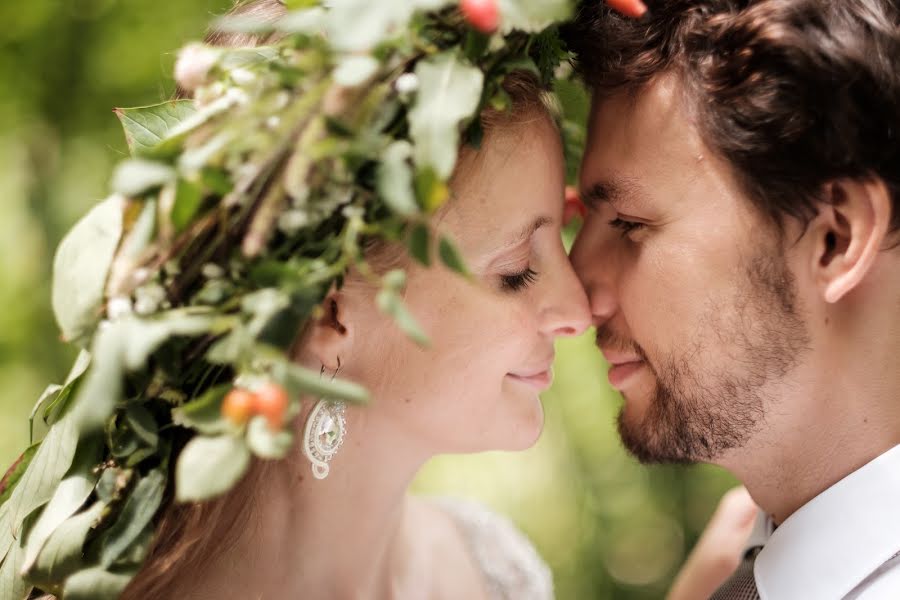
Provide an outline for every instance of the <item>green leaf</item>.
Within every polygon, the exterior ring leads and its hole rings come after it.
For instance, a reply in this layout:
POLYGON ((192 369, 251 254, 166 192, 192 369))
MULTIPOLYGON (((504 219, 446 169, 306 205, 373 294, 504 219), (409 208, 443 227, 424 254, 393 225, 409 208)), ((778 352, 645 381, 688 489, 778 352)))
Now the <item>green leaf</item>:
POLYGON ((178 461, 176 469, 176 498, 179 502, 200 501, 211 499, 229 490, 243 475, 249 465, 251 454, 244 440, 230 435, 221 435, 216 437, 196 436, 184 448, 178 461))
POLYGON ((398 326, 408 337, 421 346, 426 347, 430 346, 430 341, 427 335, 407 308, 402 300, 396 291, 389 289, 382 289, 376 297, 376 303, 379 309, 387 315, 392 317, 398 326))
POLYGON ((177 232, 183 231, 191 222, 201 205, 202 201, 202 193, 199 185, 189 182, 183 179, 179 179, 176 186, 176 190, 175 201, 172 208, 171 217, 172 222, 177 232))
POLYGON ((133 155, 138 156, 152 154, 159 151, 161 142, 172 136, 174 130, 178 132, 177 128, 183 121, 197 112, 193 100, 176 100, 154 105, 130 108, 118 108, 114 111, 122 124, 129 149, 133 155))
POLYGON ((115 405, 120 399, 122 392, 122 378, 124 374, 123 360, 124 346, 128 343, 126 338, 127 324, 124 320, 109 325, 99 331, 95 337, 91 352, 93 359, 92 364, 87 372, 75 398, 70 414, 79 429, 90 432, 101 430, 112 413, 115 405))
POLYGON ((414 193, 412 168, 409 163, 412 153, 412 147, 405 139, 393 143, 386 149, 377 170, 377 179, 376 184, 378 193, 390 209, 400 215, 408 216, 418 214, 419 210, 414 193))
POLYGON ((230 431, 231 427, 227 420, 221 415, 221 404, 228 391, 232 388, 231 383, 210 388, 199 397, 172 410, 172 419, 175 424, 195 429, 204 434, 211 435, 223 433, 230 431))
MULTIPOLYGON (((34 405, 29 416, 29 443, 33 443, 33 435, 34 431, 33 426, 34 420, 36 416, 46 405, 50 405, 55 402, 64 386, 57 384, 50 384, 44 390, 34 405)), ((2 491, 5 487, 0 483, 0 498, 2 498, 2 491)))
POLYGON ((469 274, 464 261, 461 255, 451 240, 446 237, 441 237, 439 244, 439 255, 444 265, 456 272, 463 275, 469 274))
POLYGON ((176 172, 172 167, 162 163, 145 159, 134 158, 121 161, 114 171, 111 184, 112 189, 117 193, 127 197, 135 198, 175 180, 176 172))
POLYGON ((323 378, 320 374, 288 361, 280 361, 274 366, 272 374, 292 395, 308 394, 316 398, 326 398, 354 403, 366 403, 369 399, 369 394, 365 387, 352 382, 338 379, 323 378))
POLYGON ((318 6, 321 0, 285 0, 286 7, 290 10, 298 10, 312 8, 318 6))
POLYGON ((432 168, 426 167, 427 168, 417 170, 415 177, 415 186, 417 198, 428 214, 432 213, 438 208, 444 204, 449 197, 449 189, 446 183, 440 179, 432 168))
POLYGON ((445 52, 420 61, 414 70, 419 80, 419 91, 409 114, 410 134, 415 146, 414 153, 416 163, 420 168, 431 167, 442 180, 448 179, 454 168, 458 152, 461 125, 473 116, 479 104, 482 92, 483 74, 481 70, 463 63, 454 53, 445 52))
POLYGON ((407 281, 407 273, 402 269, 394 269, 385 274, 382 279, 384 287, 399 293, 405 288, 407 281))
POLYGON ((0 561, 13 545, 13 541, 22 535, 22 525, 26 517, 49 501, 53 496, 60 481, 68 470, 74 458, 78 435, 72 419, 66 416, 51 427, 32 460, 9 499, 3 506, 4 511, 8 511, 0 519, 0 561))
POLYGON ((134 573, 114 573, 106 570, 101 567, 92 567, 75 573, 66 580, 63 595, 64 600, 116 600, 133 577, 134 573))
POLYGON ((431 265, 431 245, 430 230, 427 224, 423 223, 418 223, 411 229, 407 244, 410 253, 418 262, 427 267, 431 265))
POLYGON ((25 600, 29 595, 32 588, 21 575, 21 571, 22 561, 24 557, 24 550, 19 543, 14 543, 0 566, 0 598, 7 600, 25 600))
POLYGON ((258 415, 251 419, 248 425, 246 438, 248 446, 254 455, 267 459, 280 459, 287 455, 293 443, 293 435, 287 431, 273 431, 269 426, 265 417, 258 415))
POLYGON ((245 295, 242 300, 242 308, 245 313, 251 314, 252 318, 246 327, 250 334, 255 337, 259 335, 270 321, 282 311, 290 306, 290 298, 286 292, 277 288, 265 288, 245 295))
POLYGON ((87 350, 82 349, 79 354, 64 383, 62 389, 44 410, 43 418, 46 423, 52 423, 54 419, 65 413, 69 400, 90 364, 91 356, 87 350))
POLYGON ((180 311, 171 311, 152 318, 144 319, 128 316, 111 323, 96 334, 91 354, 95 359, 78 391, 72 411, 78 429, 84 433, 102 430, 122 395, 122 383, 125 372, 142 368, 150 354, 161 344, 173 336, 194 336, 207 332, 212 324, 211 318, 201 315, 193 315, 180 311))
POLYGON ((145 529, 151 522, 161 503, 165 489, 166 481, 166 472, 161 469, 155 469, 142 478, 128 497, 116 522, 104 533, 101 545, 100 560, 102 566, 108 568, 137 540, 145 529))
POLYGON ((93 490, 99 477, 99 472, 94 469, 99 457, 99 448, 96 441, 89 441, 79 446, 72 468, 63 480, 57 486, 52 497, 43 509, 39 517, 27 535, 23 568, 27 570, 32 565, 51 534, 83 505, 93 490))
POLYGON ((125 419, 129 427, 145 445, 156 449, 159 441, 158 425, 154 417, 144 406, 137 404, 130 404, 126 410, 125 415, 125 419))
POLYGON ((27 469, 37 451, 41 443, 35 443, 28 447, 16 460, 8 469, 0 482, 0 505, 7 501, 24 473, 27 469))
POLYGON ((571 0, 499 0, 501 15, 501 32, 507 33, 515 29, 527 32, 535 33, 543 30, 554 23, 567 20, 572 16, 575 3, 571 0))
POLYGON ((65 340, 82 344, 98 322, 109 268, 121 236, 124 201, 121 196, 112 196, 96 206, 72 228, 60 244, 54 257, 52 300, 53 310, 65 340))
POLYGON ((237 327, 215 342, 206 353, 206 359, 215 364, 229 364, 237 362, 241 357, 245 355, 254 344, 254 337, 243 327, 237 327))
POLYGON ((88 534, 100 519, 107 506, 105 501, 97 501, 87 509, 69 518, 56 529, 46 542, 36 560, 28 572, 28 578, 39 583, 45 583, 58 582, 75 571, 82 565, 83 558, 83 548, 88 534))
POLYGON ((329 11, 324 15, 326 36, 333 48, 339 51, 353 52, 365 50, 375 47, 378 43, 390 37, 406 32, 409 20, 416 10, 434 10, 452 3, 452 0, 380 0, 376 3, 369 0, 334 0, 329 3, 329 11))

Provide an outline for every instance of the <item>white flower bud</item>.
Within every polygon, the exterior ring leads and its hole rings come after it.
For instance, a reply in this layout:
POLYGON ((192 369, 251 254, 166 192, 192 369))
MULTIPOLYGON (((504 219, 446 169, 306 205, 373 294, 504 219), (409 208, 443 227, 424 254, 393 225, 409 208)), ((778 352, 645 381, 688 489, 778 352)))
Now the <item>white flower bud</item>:
POLYGON ((213 263, 207 263, 203 265, 201 272, 206 279, 217 279, 221 278, 225 276, 225 271, 220 265, 213 263))
POLYGON ((158 284, 152 283, 141 287, 135 291, 136 300, 134 309, 137 314, 144 315, 148 315, 157 311, 166 297, 165 289, 158 284))
POLYGON ((395 82, 395 88, 398 93, 404 96, 408 96, 416 92, 419 87, 419 81, 417 76, 413 73, 405 73, 400 75, 395 82))
POLYGON ((280 230, 289 235, 295 233, 308 224, 309 220, 307 213, 304 210, 292 209, 286 211, 279 216, 278 222, 278 226, 280 230))
POLYGON ((210 70, 217 62, 219 54, 216 50, 199 43, 192 43, 182 49, 179 53, 175 66, 175 79, 180 86, 190 93, 205 84, 210 70))
POLYGON ((231 70, 229 74, 233 82, 240 86, 245 86, 253 82, 257 78, 256 74, 245 68, 236 68, 231 70))
POLYGON ((126 316, 132 313, 132 304, 130 298, 123 296, 117 296, 112 298, 108 301, 106 310, 109 320, 114 321, 124 316, 126 316))
POLYGON ((344 217, 350 220, 355 219, 362 219, 364 216, 364 210, 360 207, 352 205, 348 205, 343 208, 341 212, 344 217))
POLYGON ((244 105, 248 103, 250 99, 248 94, 242 89, 233 87, 227 89, 225 96, 230 102, 236 105, 244 105))

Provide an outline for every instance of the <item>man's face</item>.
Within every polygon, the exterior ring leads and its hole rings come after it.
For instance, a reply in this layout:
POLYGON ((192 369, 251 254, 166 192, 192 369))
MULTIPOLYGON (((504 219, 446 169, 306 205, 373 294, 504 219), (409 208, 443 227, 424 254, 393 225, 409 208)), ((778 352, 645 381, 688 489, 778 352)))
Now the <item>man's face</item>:
POLYGON ((636 97, 623 94, 595 102, 581 174, 582 191, 591 209, 572 251, 572 262, 589 295, 599 345, 611 366, 610 381, 626 398, 618 424, 625 446, 644 462, 716 461, 731 449, 744 447, 765 424, 808 342, 807 328, 797 303, 796 286, 778 230, 744 197, 726 164, 707 150, 685 112, 676 81, 670 77, 652 84, 636 97))

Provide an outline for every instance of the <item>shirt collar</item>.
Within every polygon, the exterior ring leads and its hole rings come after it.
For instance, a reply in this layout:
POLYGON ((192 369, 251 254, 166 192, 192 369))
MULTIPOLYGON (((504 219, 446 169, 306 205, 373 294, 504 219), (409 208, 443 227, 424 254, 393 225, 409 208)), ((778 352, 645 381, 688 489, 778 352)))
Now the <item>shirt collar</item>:
POLYGON ((759 540, 770 534, 755 562, 754 574, 761 600, 786 600, 798 598, 842 598, 885 562, 900 550, 900 444, 838 482, 814 498, 798 510, 773 531, 770 520, 764 517, 758 520, 754 535, 759 540))

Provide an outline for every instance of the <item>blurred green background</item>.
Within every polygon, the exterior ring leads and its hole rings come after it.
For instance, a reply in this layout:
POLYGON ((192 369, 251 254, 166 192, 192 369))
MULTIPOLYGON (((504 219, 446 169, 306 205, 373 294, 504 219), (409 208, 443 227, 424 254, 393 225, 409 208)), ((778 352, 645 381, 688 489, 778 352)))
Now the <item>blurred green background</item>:
MULTIPOLYGON (((60 343, 49 305, 52 252, 62 235, 87 208, 106 194, 111 168, 127 151, 112 107, 151 104, 169 97, 174 87, 171 72, 176 50, 187 41, 201 36, 210 17, 227 9, 231 0, 34 0, 0 3, 0 181, 0 464, 8 466, 28 442, 28 413, 46 383, 62 381, 76 353, 60 343)), ((555 572, 559 599, 660 599, 723 492, 735 483, 729 475, 712 467, 642 467, 624 453, 614 430, 620 399, 606 384, 605 366, 589 335, 559 344, 556 384, 545 396, 547 422, 544 436, 536 447, 524 453, 439 458, 427 466, 414 487, 419 492, 462 495, 478 499, 509 516, 530 535, 555 572)))

